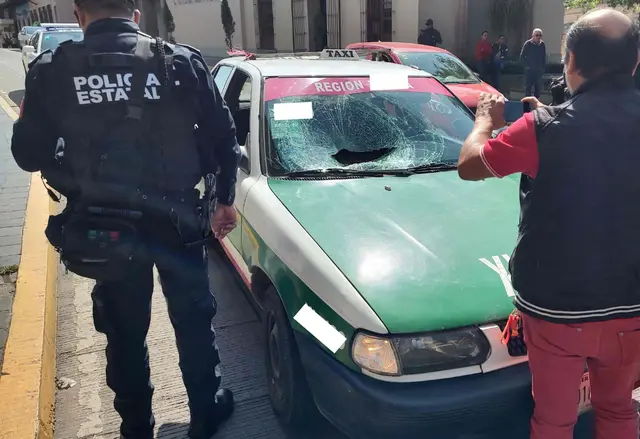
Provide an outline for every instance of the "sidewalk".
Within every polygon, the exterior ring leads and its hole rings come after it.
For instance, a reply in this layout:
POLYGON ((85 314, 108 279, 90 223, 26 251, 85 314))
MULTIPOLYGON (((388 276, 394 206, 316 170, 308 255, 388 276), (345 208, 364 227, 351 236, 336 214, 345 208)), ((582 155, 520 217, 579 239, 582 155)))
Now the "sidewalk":
POLYGON ((10 150, 13 120, 0 108, 0 370, 2 370, 5 344, 7 339, 11 317, 11 312, 17 276, 15 269, 19 263, 22 240, 22 233, 25 217, 30 179, 30 175, 19 168, 15 163, 10 150))
MULTIPOLYGON (((55 438, 117 439, 120 420, 113 408, 113 394, 105 383, 105 337, 94 330, 92 317, 91 290, 93 282, 74 275, 60 273, 59 278, 57 361, 57 377, 71 387, 57 391, 55 438)), ((210 275, 212 288, 218 303, 218 313, 214 320, 222 362, 223 384, 233 390, 236 400, 236 410, 230 421, 225 424, 215 439, 343 439, 342 435, 332 430, 325 432, 319 431, 312 435, 286 436, 274 417, 267 394, 261 326, 256 314, 247 301, 229 264, 213 253, 210 258, 210 275)), ((155 388, 153 403, 156 420, 156 438, 161 439, 185 439, 189 420, 187 400, 180 373, 174 335, 156 273, 153 299, 151 327, 147 338, 150 354, 151 378, 155 388)))

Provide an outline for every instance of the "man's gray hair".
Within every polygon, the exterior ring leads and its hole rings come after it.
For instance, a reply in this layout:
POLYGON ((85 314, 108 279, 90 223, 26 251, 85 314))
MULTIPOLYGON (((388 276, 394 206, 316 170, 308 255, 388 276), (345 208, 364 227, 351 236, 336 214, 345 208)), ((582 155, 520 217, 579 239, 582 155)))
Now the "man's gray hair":
POLYGON ((532 31, 532 35, 536 34, 537 33, 543 34, 543 32, 540 28, 536 28, 532 31))

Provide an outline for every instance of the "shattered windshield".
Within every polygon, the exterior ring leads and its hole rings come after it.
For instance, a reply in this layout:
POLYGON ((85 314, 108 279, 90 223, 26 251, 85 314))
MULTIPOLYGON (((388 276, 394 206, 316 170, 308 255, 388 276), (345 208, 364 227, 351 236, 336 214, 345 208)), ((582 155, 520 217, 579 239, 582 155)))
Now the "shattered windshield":
POLYGON ((446 53, 430 52, 404 52, 398 54, 403 64, 416 67, 433 75, 441 81, 445 83, 479 83, 480 81, 470 69, 461 61, 455 57, 446 53))
POLYGON ((268 78, 265 82, 264 96, 269 143, 266 153, 270 175, 276 175, 322 169, 335 169, 355 171, 386 171, 457 163, 461 146, 473 127, 473 117, 460 101, 453 97, 448 90, 432 78, 399 78, 335 77, 268 78))

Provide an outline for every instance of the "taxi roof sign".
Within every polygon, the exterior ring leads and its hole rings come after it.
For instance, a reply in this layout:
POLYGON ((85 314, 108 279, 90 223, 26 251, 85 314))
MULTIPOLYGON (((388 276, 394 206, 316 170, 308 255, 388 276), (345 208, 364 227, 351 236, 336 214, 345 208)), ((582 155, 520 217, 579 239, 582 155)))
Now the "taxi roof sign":
POLYGON ((360 59, 356 51, 351 49, 324 49, 320 54, 320 59, 330 59, 349 60, 356 61, 360 60, 360 59))

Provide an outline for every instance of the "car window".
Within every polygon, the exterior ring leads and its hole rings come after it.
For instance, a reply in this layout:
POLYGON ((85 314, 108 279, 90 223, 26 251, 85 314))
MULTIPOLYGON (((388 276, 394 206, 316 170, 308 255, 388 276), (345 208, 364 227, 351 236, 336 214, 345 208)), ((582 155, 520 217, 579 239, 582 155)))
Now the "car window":
POLYGON ((247 79, 241 89, 239 97, 239 102, 250 102, 251 98, 251 81, 250 77, 247 77, 247 79))
POLYGON ((460 60, 454 56, 446 53, 430 52, 404 52, 398 54, 403 64, 413 66, 432 74, 444 83, 479 83, 480 81, 470 69, 460 60))
POLYGON ((53 50, 59 46, 62 42, 70 40, 77 41, 82 41, 84 36, 83 32, 74 31, 72 32, 63 32, 57 31, 43 34, 42 51, 47 50, 53 50))
POLYGON ((233 69, 233 67, 226 65, 220 65, 214 73, 214 82, 221 93, 233 69))
POLYGON ((35 33, 31 38, 28 45, 33 46, 37 51, 37 47, 38 43, 41 33, 35 33))
POLYGON ((291 172, 329 168, 341 168, 353 170, 394 170, 417 166, 457 163, 462 144, 473 128, 473 117, 462 103, 434 78, 410 77, 407 85, 395 90, 383 90, 376 84, 372 89, 370 77, 301 77, 297 78, 268 78, 265 83, 264 102, 270 140, 266 153, 269 173, 276 176, 291 172))
POLYGON ((32 35, 37 29, 38 31, 38 27, 32 27, 26 26, 28 27, 24 27, 22 30, 23 35, 32 35))

